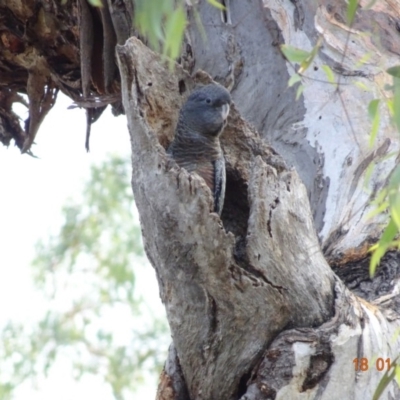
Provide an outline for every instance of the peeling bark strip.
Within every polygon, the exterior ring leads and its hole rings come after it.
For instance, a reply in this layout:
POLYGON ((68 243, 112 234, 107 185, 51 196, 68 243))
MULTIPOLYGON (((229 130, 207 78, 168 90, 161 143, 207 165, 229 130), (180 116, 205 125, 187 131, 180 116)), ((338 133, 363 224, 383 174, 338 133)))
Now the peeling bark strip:
MULTIPOLYGON (((28 151, 47 112, 54 102, 58 89, 81 105, 95 97, 104 105, 112 104, 114 115, 122 114, 119 78, 116 70, 115 47, 117 39, 123 42, 130 34, 133 11, 130 0, 104 0, 102 9, 91 7, 87 0, 74 0, 63 2, 56 0, 46 1, 0 1, 0 111, 0 142, 8 146, 12 138, 22 151, 28 151), (20 94, 29 94, 29 117, 22 128, 18 117, 10 111, 12 105, 8 101, 17 102, 20 94), (108 91, 106 96, 104 88, 108 91)), ((87 111, 88 130, 102 112, 101 105, 88 106, 96 109, 87 111)))
MULTIPOLYGON (((227 209, 221 219, 212 212, 211 193, 202 179, 166 162, 165 153, 160 144, 171 140, 178 111, 183 100, 179 92, 179 81, 184 80, 186 87, 191 88, 195 85, 178 66, 173 76, 162 65, 158 57, 137 40, 131 38, 125 46, 118 48, 120 68, 123 78, 124 106, 127 111, 132 143, 133 178, 132 184, 141 219, 146 251, 157 273, 162 299, 166 307, 174 342, 191 399, 231 399, 239 395, 241 379, 254 367, 273 338, 286 327, 318 326, 329 319, 333 312, 333 293, 334 275, 321 254, 313 225, 306 192, 295 171, 288 171, 280 159, 240 117, 234 107, 223 135, 223 141, 227 163, 227 180, 234 187, 248 188, 246 197, 239 204, 236 199, 244 193, 227 193, 227 209)), ((210 79, 199 73, 196 80, 205 82, 210 79)))
POLYGON ((25 130, 26 136, 21 151, 23 153, 28 151, 33 143, 41 123, 56 101, 58 90, 54 88, 52 82, 49 82, 48 73, 49 73, 47 63, 44 58, 39 56, 30 67, 29 70, 26 90, 29 100, 29 117, 26 123, 25 130))
POLYGON ((103 7, 100 8, 100 12, 103 30, 103 47, 102 56, 103 60, 104 80, 104 85, 106 93, 110 93, 111 86, 114 80, 116 70, 115 51, 115 47, 117 43, 116 33, 113 26, 109 8, 106 0, 103 0, 103 7))
POLYGON ((93 47, 94 36, 93 31, 93 23, 91 14, 87 0, 78 0, 79 8, 79 24, 80 28, 79 32, 80 36, 79 38, 80 50, 80 65, 81 73, 82 91, 84 99, 90 96, 91 76, 92 64, 91 66, 93 47))

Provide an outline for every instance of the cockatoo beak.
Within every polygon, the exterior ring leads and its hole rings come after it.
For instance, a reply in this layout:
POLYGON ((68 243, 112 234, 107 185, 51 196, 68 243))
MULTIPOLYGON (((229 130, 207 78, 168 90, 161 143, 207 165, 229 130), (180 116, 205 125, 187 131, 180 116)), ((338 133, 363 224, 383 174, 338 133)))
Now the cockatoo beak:
POLYGON ((230 108, 229 104, 226 104, 222 105, 222 117, 224 121, 226 120, 229 114, 230 108))

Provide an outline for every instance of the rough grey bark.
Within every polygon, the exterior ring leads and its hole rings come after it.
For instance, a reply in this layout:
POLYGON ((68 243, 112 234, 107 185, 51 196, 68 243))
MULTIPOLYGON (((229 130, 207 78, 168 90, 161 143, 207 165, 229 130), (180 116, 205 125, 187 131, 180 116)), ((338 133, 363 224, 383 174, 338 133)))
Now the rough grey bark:
MULTIPOLYGON (((306 391, 311 398, 331 399, 334 392, 345 398, 362 399, 367 392, 371 397, 382 375, 377 373, 362 380, 354 370, 353 358, 365 357, 371 360, 374 354, 394 360, 397 350, 388 344, 396 326, 389 324, 379 310, 351 295, 324 260, 315 231, 306 190, 295 170, 288 169, 283 161, 240 116, 234 105, 221 140, 227 160, 227 186, 226 207, 221 217, 212 212, 213 205, 210 191, 200 177, 188 173, 166 158, 164 147, 171 141, 179 107, 196 83, 208 83, 210 78, 205 73, 198 73, 191 79, 178 65, 174 74, 170 74, 158 57, 136 39, 132 38, 118 50, 124 104, 131 136, 133 171, 132 185, 141 221, 146 252, 156 271, 162 300, 165 304, 174 342, 160 384, 158 399, 185 399, 187 389, 190 399, 240 399, 298 398, 306 391), (385 344, 383 348, 376 344, 382 340, 385 344), (374 331, 378 325, 383 331, 374 331)), ((393 382, 389 389, 392 395, 400 394, 393 382)))
MULTIPOLYGON (((136 202, 140 213, 146 251, 156 269, 162 298, 166 308, 174 342, 192 398, 232 398, 237 395, 240 380, 253 367, 275 335, 286 327, 304 327, 320 325, 332 315, 334 275, 321 254, 314 230, 306 192, 295 171, 289 171, 278 163, 279 170, 266 164, 272 153, 233 109, 230 122, 224 132, 228 169, 227 173, 230 184, 249 188, 243 205, 228 206, 236 196, 233 192, 226 199, 227 211, 221 218, 211 212, 213 207, 210 193, 201 179, 166 161, 164 151, 157 142, 157 137, 147 127, 147 110, 154 110, 158 104, 157 117, 171 118, 160 106, 167 100, 172 104, 180 104, 179 81, 175 76, 168 78, 166 70, 159 72, 155 66, 158 59, 136 40, 131 39, 120 52, 120 68, 127 93, 123 104, 129 115, 128 122, 132 136, 133 168, 134 172, 133 185, 136 202), (243 227, 234 227, 241 213, 246 213, 243 227), (282 243, 292 244, 282 252, 282 243), (222 375, 225 379, 213 379, 222 375), (245 149, 251 143, 253 148, 245 149), (149 202, 153 197, 157 202, 149 202)), ((186 77, 181 77, 186 86, 193 86, 186 77)), ((163 129, 157 132, 161 137, 169 132, 163 129)))

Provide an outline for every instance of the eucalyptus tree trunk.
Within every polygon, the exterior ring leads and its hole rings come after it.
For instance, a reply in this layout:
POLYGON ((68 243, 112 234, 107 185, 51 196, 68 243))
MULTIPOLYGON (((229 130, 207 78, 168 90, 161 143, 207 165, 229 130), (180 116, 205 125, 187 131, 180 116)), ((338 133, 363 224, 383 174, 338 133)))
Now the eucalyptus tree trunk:
MULTIPOLYGON (((380 134, 373 149, 369 147, 368 103, 376 94, 384 76, 382 69, 398 63, 398 34, 393 17, 398 3, 381 1, 370 11, 359 10, 353 27, 346 27, 346 2, 280 1, 225 2, 227 10, 222 13, 204 2, 197 5, 207 34, 206 42, 196 23, 193 9, 188 9, 190 21, 180 64, 171 73, 160 59, 138 40, 133 37, 117 48, 124 106, 131 136, 133 171, 132 185, 141 220, 146 252, 156 271, 162 300, 166 308, 173 341, 160 382, 158 399, 364 399, 371 398, 383 375, 398 355, 400 340, 394 333, 400 324, 396 307, 399 303, 399 256, 392 252, 386 256, 374 281, 368 277, 368 247, 382 232, 382 219, 366 220, 371 199, 384 184, 396 164, 395 157, 384 159, 389 153, 398 150, 398 136, 390 127, 388 117, 382 118, 380 134), (180 106, 193 88, 214 79, 230 88, 235 102, 221 140, 227 164, 227 184, 225 205, 221 217, 213 213, 211 193, 202 179, 185 171, 166 158, 165 149, 172 140, 180 106), (305 74, 303 95, 296 102, 294 89, 286 86, 295 69, 282 56, 279 45, 285 43, 310 51, 319 39, 324 40, 321 50, 305 74), (375 159, 379 165, 366 189, 364 177, 368 164, 375 159), (336 73, 337 87, 328 83, 322 67, 325 63, 336 73), (359 67, 358 62, 367 53, 372 53, 368 61, 359 67), (355 81, 359 81, 372 90, 360 90, 355 81)), ((382 395, 385 399, 400 398, 400 390, 393 380, 382 395)))

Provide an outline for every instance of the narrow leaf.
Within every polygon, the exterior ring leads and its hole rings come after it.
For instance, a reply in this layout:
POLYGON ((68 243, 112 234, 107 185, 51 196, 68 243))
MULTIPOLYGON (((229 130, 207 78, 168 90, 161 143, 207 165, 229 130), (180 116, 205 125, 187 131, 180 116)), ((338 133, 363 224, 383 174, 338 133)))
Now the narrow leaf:
POLYGON ((358 4, 358 0, 349 0, 347 10, 347 21, 349 26, 351 26, 353 22, 357 10, 358 4))
POLYGON ((371 257, 370 264, 370 274, 371 278, 375 275, 376 268, 379 264, 381 259, 384 255, 392 243, 393 239, 397 233, 397 227, 392 218, 390 221, 382 235, 371 257))
POLYGON ((376 269, 379 264, 381 259, 384 255, 387 249, 388 248, 381 247, 377 246, 379 247, 373 246, 376 247, 373 252, 370 261, 370 274, 371 280, 374 276, 376 271, 376 269))
POLYGON ((398 190, 400 185, 400 166, 397 166, 393 173, 391 175, 389 183, 389 188, 388 186, 389 191, 389 195, 390 197, 390 192, 393 188, 393 190, 398 190))
POLYGON ((299 84, 299 86, 296 93, 296 101, 298 100, 303 92, 305 87, 303 87, 305 86, 301 84, 300 86, 299 84))
POLYGON ((382 161, 385 161, 390 159, 394 157, 397 157, 398 153, 399 152, 393 151, 391 152, 390 152, 385 155, 380 157, 381 162, 382 161))
POLYGON ((172 67, 174 61, 179 55, 181 45, 186 24, 186 18, 185 13, 183 7, 178 7, 167 20, 165 31, 165 35, 164 54, 170 58, 170 67, 172 67))
POLYGON ((291 62, 300 63, 307 59, 310 55, 310 53, 305 51, 301 49, 299 49, 289 45, 281 45, 280 47, 282 52, 287 59, 287 60, 291 62))
POLYGON ((298 82, 301 81, 301 77, 297 74, 293 74, 295 75, 292 75, 288 82, 288 87, 291 87, 298 82))
POLYGON ((400 387, 400 366, 398 365, 397 364, 395 369, 396 371, 396 381, 399 387, 400 387))
POLYGON ((380 117, 379 106, 380 100, 378 99, 374 99, 369 103, 368 107, 368 111, 369 115, 372 120, 372 126, 371 130, 369 143, 371 147, 374 145, 379 128, 380 121, 380 117))
POLYGON ((373 400, 379 400, 380 397, 383 393, 389 384, 393 379, 395 376, 396 370, 395 368, 391 368, 391 370, 385 372, 377 387, 373 396, 373 400))
POLYGON ((92 6, 97 7, 103 7, 102 1, 100 0, 88 0, 88 1, 92 6))
POLYGON ((323 65, 322 68, 324 71, 326 75, 329 82, 333 84, 335 83, 335 79, 334 74, 331 68, 327 65, 323 65))
POLYGON ((373 53, 369 52, 367 53, 366 53, 359 59, 355 65, 356 68, 358 68, 362 66, 364 64, 369 61, 369 60, 372 56, 372 54, 373 53))
POLYGON ((303 61, 302 61, 298 72, 301 73, 305 72, 309 67, 313 61, 319 50, 322 44, 322 37, 320 37, 307 58, 303 61))
POLYGON ((379 191, 376 197, 373 201, 374 204, 379 204, 385 201, 386 197, 387 199, 388 191, 386 187, 379 191))
POLYGON ((396 126, 398 131, 400 132, 400 78, 398 77, 394 77, 393 79, 394 91, 393 110, 393 114, 394 122, 396 126))
POLYGON ((224 5, 215 0, 207 0, 209 4, 210 4, 215 7, 221 10, 225 10, 227 8, 224 5))
POLYGON ((389 202, 386 201, 382 203, 377 207, 371 211, 367 214, 366 219, 370 219, 379 214, 386 212, 389 206, 389 202))
POLYGON ((372 90, 364 83, 360 81, 356 81, 354 84, 359 88, 362 90, 366 91, 368 92, 372 90))
POLYGON ((397 193, 393 196, 391 198, 390 205, 390 209, 391 215, 393 219, 397 226, 397 229, 400 230, 400 194, 398 190, 397 193))
POLYGON ((369 185, 371 177, 375 167, 375 162, 373 161, 372 160, 368 166, 365 171, 364 188, 367 188, 369 185))
POLYGON ((307 59, 303 61, 300 65, 300 67, 298 71, 298 73, 303 74, 309 67, 311 63, 311 60, 309 56, 307 59))
POLYGON ((395 222, 391 219, 388 224, 379 241, 379 244, 381 244, 388 247, 391 245, 393 239, 397 233, 397 228, 395 222))
MULTIPOLYGON (((392 98, 390 98, 386 100, 386 104, 388 108, 390 114, 393 118, 394 112, 394 99, 392 98)), ((393 89, 394 91, 394 88, 393 89)))
POLYGON ((399 78, 400 78, 400 66, 394 66, 396 67, 392 67, 386 70, 386 72, 394 77, 399 78))
POLYGON ((375 99, 371 101, 368 106, 368 112, 371 119, 372 120, 374 119, 378 111, 378 108, 380 100, 379 99, 375 99))
POLYGON ((390 212, 393 220, 396 224, 399 231, 400 229, 400 166, 398 166, 391 176, 389 183, 388 190, 389 196, 390 212))
POLYGON ((393 91, 394 89, 393 85, 385 84, 383 88, 385 91, 393 91))

